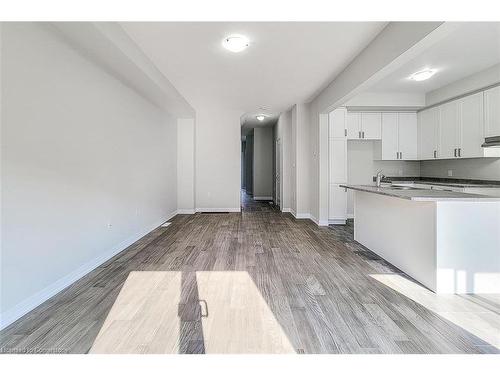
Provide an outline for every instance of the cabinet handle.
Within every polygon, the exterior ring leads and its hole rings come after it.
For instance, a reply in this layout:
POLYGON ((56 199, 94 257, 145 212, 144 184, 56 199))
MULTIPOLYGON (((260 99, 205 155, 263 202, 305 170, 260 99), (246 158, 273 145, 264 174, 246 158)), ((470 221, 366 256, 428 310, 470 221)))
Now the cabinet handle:
POLYGON ((358 132, 358 136, 361 140, 361 131, 358 132))
POLYGON ((343 129, 345 130, 345 137, 347 137, 347 129, 343 129))
POLYGON ((400 152, 400 159, 402 159, 402 152, 400 152))
POLYGON ((455 147, 454 152, 454 157, 457 157, 457 150, 455 147))
POLYGON ((365 136, 364 131, 362 131, 362 137, 364 140, 365 136))
POLYGON ((458 156, 461 157, 461 148, 458 148, 458 156))
POLYGON ((434 158, 437 158, 436 152, 437 153, 435 149, 434 152, 434 158))

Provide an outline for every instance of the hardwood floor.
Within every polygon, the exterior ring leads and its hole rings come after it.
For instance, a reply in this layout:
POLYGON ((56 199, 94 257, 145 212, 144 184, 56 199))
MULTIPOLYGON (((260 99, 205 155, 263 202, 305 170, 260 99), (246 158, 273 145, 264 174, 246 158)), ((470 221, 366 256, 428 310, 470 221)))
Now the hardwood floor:
POLYGON ((496 296, 437 296, 411 280, 394 267, 353 241, 352 225, 320 228, 308 220, 298 220, 273 209, 238 213, 177 215, 169 227, 156 229, 124 251, 25 316, 0 333, 1 352, 67 353, 242 353, 498 353, 500 346, 500 298, 496 296))

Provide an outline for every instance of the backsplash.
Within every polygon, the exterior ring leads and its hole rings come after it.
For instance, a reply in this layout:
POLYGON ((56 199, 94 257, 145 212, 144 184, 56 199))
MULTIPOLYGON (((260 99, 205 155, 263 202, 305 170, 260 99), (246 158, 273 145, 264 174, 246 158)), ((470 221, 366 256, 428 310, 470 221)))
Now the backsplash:
POLYGON ((424 177, 460 178, 467 179, 492 180, 500 180, 500 159, 494 158, 479 158, 477 159, 443 160, 438 160, 422 161, 420 164, 420 175, 424 177), (448 171, 451 171, 452 176, 449 176, 448 171))

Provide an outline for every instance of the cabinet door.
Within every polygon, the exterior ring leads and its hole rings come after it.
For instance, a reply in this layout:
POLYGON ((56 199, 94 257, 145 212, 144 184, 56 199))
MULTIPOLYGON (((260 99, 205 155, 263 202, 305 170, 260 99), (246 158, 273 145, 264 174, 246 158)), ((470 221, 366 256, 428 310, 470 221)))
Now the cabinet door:
POLYGON ((483 156, 483 150, 481 146, 484 140, 483 130, 484 128, 484 112, 483 93, 481 92, 463 98, 459 100, 460 118, 459 146, 460 150, 460 157, 470 158, 483 156))
POLYGON ((394 160, 398 159, 398 115, 397 113, 382 113, 382 145, 381 143, 382 150, 382 160, 394 160))
POLYGON ((381 113, 361 113, 361 128, 363 139, 372 140, 377 140, 381 139, 381 113))
POLYGON ((329 139, 329 179, 330 183, 343 183, 347 182, 347 141, 344 139, 334 138, 329 139))
POLYGON ((398 134, 400 158, 403 160, 413 160, 417 159, 417 118, 416 113, 398 113, 398 134))
POLYGON ((435 107, 430 109, 422 111, 418 113, 418 118, 419 138, 418 142, 420 153, 419 158, 424 160, 427 159, 434 159, 434 155, 437 154, 437 138, 439 127, 439 108, 435 107))
POLYGON ((339 108, 329 113, 329 138, 345 138, 346 134, 346 110, 343 108, 339 108))
POLYGON ((360 139, 360 130, 361 132, 360 123, 360 113, 349 113, 348 111, 347 116, 347 138, 350 139, 360 139))
POLYGON ((459 105, 457 100, 439 106, 440 112, 440 124, 439 149, 440 153, 439 158, 445 159, 449 159, 457 157, 456 153, 456 149, 458 149, 459 119, 459 105))
POLYGON ((484 114, 485 118, 484 131, 484 136, 487 137, 496 136, 500 136, 500 86, 499 86, 486 90, 484 93, 484 114))
POLYGON ((337 184, 330 184, 329 205, 329 220, 333 220, 339 223, 345 223, 347 216, 347 194, 346 189, 341 187, 337 184))

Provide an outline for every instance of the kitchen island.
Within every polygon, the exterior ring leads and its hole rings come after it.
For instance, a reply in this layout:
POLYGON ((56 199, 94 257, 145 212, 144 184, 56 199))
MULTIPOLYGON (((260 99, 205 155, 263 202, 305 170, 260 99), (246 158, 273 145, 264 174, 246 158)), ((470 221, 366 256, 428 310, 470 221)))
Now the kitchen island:
POLYGON ((456 192, 409 188, 392 186, 380 187, 368 185, 341 185, 354 191, 354 239, 436 293, 500 293, 500 198, 489 196, 456 192))

